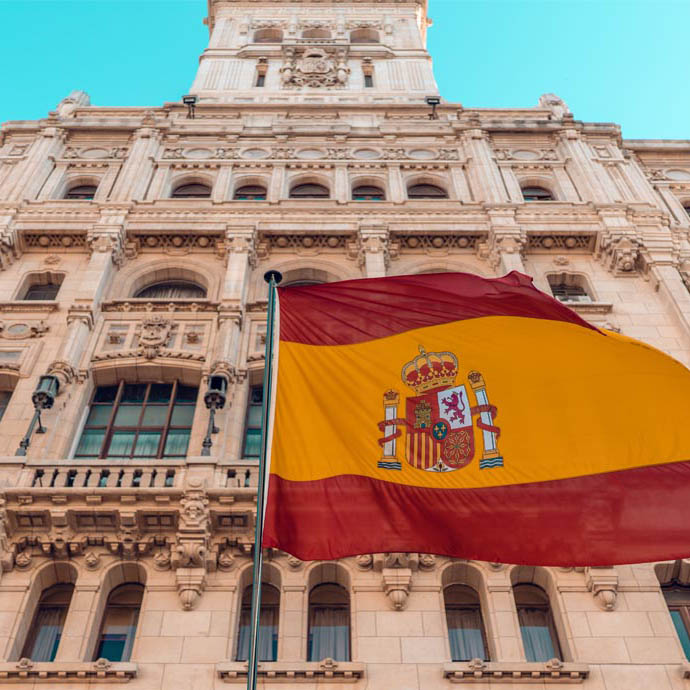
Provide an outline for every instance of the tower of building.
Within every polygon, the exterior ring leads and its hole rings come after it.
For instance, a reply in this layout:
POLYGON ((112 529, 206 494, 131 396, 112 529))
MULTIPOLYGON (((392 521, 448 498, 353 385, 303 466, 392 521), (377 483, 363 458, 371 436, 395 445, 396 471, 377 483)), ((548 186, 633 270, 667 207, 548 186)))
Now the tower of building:
MULTIPOLYGON (((207 690, 245 682, 267 292, 262 274, 270 268, 282 271, 285 285, 425 272, 465 271, 491 277, 517 269, 597 326, 619 331, 690 363, 690 141, 624 140, 617 124, 580 122, 559 97, 547 93, 530 109, 469 108, 443 101, 434 109, 425 101, 439 96, 425 42, 428 25, 426 0, 207 0, 209 41, 187 99, 150 108, 93 106, 84 92, 73 92, 41 120, 6 122, 0 132, 0 687, 90 687, 207 690), (215 406, 215 430, 207 406, 215 406)), ((265 558, 260 679, 264 688, 314 688, 345 684, 358 690, 441 690, 455 684, 511 689, 579 684, 586 690, 690 689, 690 561, 567 569, 465 561, 434 554, 368 553, 334 562, 307 562, 273 550, 265 558)), ((581 497, 603 515, 597 496, 581 497)))

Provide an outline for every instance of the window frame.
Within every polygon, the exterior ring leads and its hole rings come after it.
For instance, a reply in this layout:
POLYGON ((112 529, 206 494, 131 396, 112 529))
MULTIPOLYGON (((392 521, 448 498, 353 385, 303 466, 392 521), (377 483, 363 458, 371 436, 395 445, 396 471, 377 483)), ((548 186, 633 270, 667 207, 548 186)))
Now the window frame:
POLYGON ((331 191, 326 185, 316 182, 303 182, 293 185, 290 190, 289 198, 298 200, 307 199, 316 199, 323 200, 331 198, 331 191), (296 190, 309 187, 320 188, 325 190, 325 194, 299 194, 295 195, 296 190))
MULTIPOLYGON (((451 646, 451 658, 452 656, 452 646, 450 640, 450 626, 448 622, 448 610, 470 610, 478 613, 480 625, 480 631, 484 648, 484 661, 491 661, 491 655, 485 623, 482 611, 481 600, 477 591, 472 586, 456 582, 446 586, 443 591, 444 613, 446 620, 449 646, 451 646), (476 599, 476 603, 458 604, 448 604, 446 596, 447 591, 454 587, 460 587, 467 590, 470 590, 476 599)), ((450 658, 454 662, 462 662, 471 661, 471 659, 458 659, 450 658)))
POLYGON ((63 198, 66 200, 93 200, 98 190, 98 185, 92 184, 77 184, 67 189, 63 198), (92 191, 82 191, 80 192, 76 190, 94 190, 92 191))
POLYGON ((108 595, 102 616, 93 656, 93 660, 96 661, 102 657, 101 650, 102 639, 104 634, 104 629, 107 622, 108 614, 109 609, 132 609, 136 608, 136 614, 132 628, 132 636, 131 643, 128 638, 125 644, 125 650, 129 641, 129 653, 126 658, 122 658, 124 654, 118 659, 107 659, 113 663, 124 662, 129 662, 131 659, 131 654, 136 638, 145 589, 144 585, 138 582, 126 582, 112 588, 108 595), (128 587, 139 587, 141 596, 138 606, 130 604, 116 604, 111 603, 111 599, 118 591, 128 587))
MULTIPOLYGON (((261 603, 259 617, 259 628, 261 628, 261 614, 264 610, 273 609, 277 611, 275 629, 271 642, 272 652, 275 658, 271 659, 259 659, 258 662, 274 662, 278 660, 278 649, 280 637, 280 611, 281 597, 280 588, 269 582, 261 582, 261 603), (268 593, 266 588, 272 589, 277 598, 277 603, 266 603, 268 593)), ((251 620, 249 621, 249 625, 243 626, 243 616, 250 618, 251 614, 252 598, 252 591, 253 585, 250 583, 244 587, 240 601, 240 610, 237 631, 237 639, 235 647, 235 661, 242 662, 246 662, 248 658, 239 658, 242 656, 240 647, 243 641, 243 637, 241 632, 243 627, 247 627, 247 637, 250 630, 251 620)))
POLYGON ((237 187, 233 194, 233 200, 238 201, 266 201, 267 197, 267 188, 258 184, 254 185, 247 184, 237 187), (252 191, 247 191, 243 192, 242 190, 254 190, 252 191))
POLYGON ((139 288, 134 292, 133 299, 143 299, 155 301, 158 300, 163 300, 167 302, 178 300, 204 300, 208 299, 208 292, 204 286, 191 280, 178 279, 161 280, 149 283, 139 288), (187 287, 194 288, 203 293, 203 295, 185 296, 181 297, 167 296, 159 297, 141 296, 142 293, 152 288, 167 285, 171 290, 174 286, 178 288, 187 287))
POLYGON ((335 659, 336 661, 345 662, 349 662, 352 657, 352 605, 351 596, 348 588, 337 582, 320 582, 311 587, 308 597, 307 606, 307 636, 306 640, 307 646, 306 653, 307 661, 322 661, 322 659, 311 659, 313 642, 312 633, 312 610, 317 607, 327 608, 334 610, 343 611, 346 613, 348 634, 347 639, 347 659, 335 659), (337 587, 343 591, 347 599, 347 603, 341 604, 324 604, 312 603, 312 597, 314 592, 319 588, 324 586, 337 587))
POLYGON ((46 608, 58 608, 62 610, 62 615, 60 623, 60 629, 52 653, 52 657, 47 663, 54 661, 61 643, 65 624, 74 594, 75 587, 74 583, 66 582, 58 582, 42 590, 34 611, 28 631, 22 647, 20 658, 28 658, 41 664, 41 661, 32 659, 34 649, 38 636, 37 625, 42 606, 46 608), (50 603, 43 601, 54 591, 70 589, 69 597, 67 602, 63 604, 50 603))
POLYGON ((558 633, 552 608, 550 598, 547 592, 537 585, 530 583, 520 582, 513 585, 512 590, 513 598, 516 608, 518 620, 518 625, 525 655, 527 657, 527 652, 524 645, 523 625, 521 615, 521 610, 526 609, 532 609, 545 612, 546 616, 546 622, 555 656, 560 660, 563 660, 563 650, 558 633), (516 588, 532 588, 540 592, 546 600, 546 603, 539 603, 519 604, 515 594, 516 588))
MULTIPOLYGON (((672 612, 678 612, 688 637, 690 640, 690 586, 682 583, 676 580, 673 580, 660 586, 670 616, 672 612), (679 590, 686 593, 687 603, 682 604, 674 603, 670 603, 667 598, 667 593, 679 590)), ((690 649, 686 651, 681 640, 675 625, 672 619, 674 630, 678 638, 686 658, 690 661, 690 649)))
POLYGON ((247 455, 247 444, 249 436, 248 433, 251 430, 259 430, 259 438, 264 424, 259 424, 258 426, 250 424, 250 407, 259 407, 263 409, 263 383, 260 384, 250 385, 249 388, 245 413, 245 422, 242 440, 242 458, 260 458, 260 448, 258 454, 247 455), (252 394, 254 390, 261 390, 261 401, 258 403, 253 403, 252 394))
POLYGON ((521 192, 524 202, 537 202, 554 201, 556 200, 554 194, 548 188, 537 185, 527 185, 521 188, 521 192), (535 198, 528 198, 533 197, 535 198))
MULTIPOLYGON (((94 459, 92 454, 78 454, 84 432, 92 430, 103 430, 100 448, 96 459, 107 459, 115 462, 150 461, 172 459, 182 459, 188 457, 189 445, 192 436, 193 422, 199 397, 199 387, 186 386, 197 390, 195 402, 175 402, 180 384, 177 379, 171 382, 138 382, 130 385, 147 385, 136 425, 116 425, 115 420, 120 409, 123 393, 128 383, 125 379, 117 383, 117 391, 112 402, 99 403, 95 399, 100 387, 96 386, 92 393, 85 422, 74 452, 74 460, 87 460, 94 459), (172 385, 164 423, 159 425, 144 426, 143 421, 149 402, 152 385, 172 385), (171 431, 185 431, 189 431, 187 449, 184 455, 165 455, 165 448, 171 431), (140 435, 146 433, 160 433, 156 456, 138 456, 134 454, 140 435), (114 432, 134 433, 129 455, 109 455, 114 432), (171 424, 174 409, 177 404, 193 407, 192 420, 188 426, 171 424), (112 406, 106 424, 89 424, 88 421, 94 406, 112 406)), ((150 403, 156 407, 163 407, 163 403, 150 403)))
POLYGON ((211 185, 204 182, 182 182, 173 187, 170 194, 170 199, 207 199, 211 198, 213 190, 211 185), (179 190, 194 187, 203 187, 208 189, 208 193, 200 194, 179 194, 179 190))
POLYGON ((410 184, 407 188, 407 196, 408 200, 449 200, 449 192, 438 184, 423 182, 418 183, 410 184), (410 193, 415 189, 423 187, 439 190, 441 194, 414 195, 410 193))
POLYGON ((386 197, 385 190, 381 187, 372 184, 368 185, 363 184, 357 186, 352 189, 352 201, 385 201, 386 197), (366 192, 362 192, 357 190, 369 190, 366 192), (379 190, 376 192, 372 191, 374 190, 379 190))

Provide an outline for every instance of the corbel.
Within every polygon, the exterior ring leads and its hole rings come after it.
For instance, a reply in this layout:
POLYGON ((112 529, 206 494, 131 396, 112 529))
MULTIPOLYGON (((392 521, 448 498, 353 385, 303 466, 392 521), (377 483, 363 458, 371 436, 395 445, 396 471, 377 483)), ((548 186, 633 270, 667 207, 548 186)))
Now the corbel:
POLYGON ((586 586, 593 595, 598 605, 605 611, 612 611, 616 608, 619 578, 615 568, 611 567, 587 567, 585 571, 586 586))

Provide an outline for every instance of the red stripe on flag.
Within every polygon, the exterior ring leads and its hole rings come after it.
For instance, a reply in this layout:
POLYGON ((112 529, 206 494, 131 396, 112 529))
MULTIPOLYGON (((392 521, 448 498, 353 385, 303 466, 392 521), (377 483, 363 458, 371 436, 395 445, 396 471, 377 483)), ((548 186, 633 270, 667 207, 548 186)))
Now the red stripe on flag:
POLYGON ((424 552, 492 562, 535 565, 575 566, 624 564, 683 558, 690 556, 690 503, 686 489, 690 480, 690 461, 554 481, 480 489, 450 490, 413 487, 360 476, 349 475, 308 482, 293 482, 271 475, 264 536, 264 547, 277 547, 304 560, 329 560, 353 555, 383 552, 424 552))
POLYGON ((563 304, 534 287, 530 277, 514 271, 503 277, 490 279, 463 273, 427 274, 344 281, 329 284, 280 288, 280 340, 315 345, 333 345, 352 344, 385 337, 410 330, 462 320, 491 316, 511 316, 563 321, 590 329, 597 330, 563 304))

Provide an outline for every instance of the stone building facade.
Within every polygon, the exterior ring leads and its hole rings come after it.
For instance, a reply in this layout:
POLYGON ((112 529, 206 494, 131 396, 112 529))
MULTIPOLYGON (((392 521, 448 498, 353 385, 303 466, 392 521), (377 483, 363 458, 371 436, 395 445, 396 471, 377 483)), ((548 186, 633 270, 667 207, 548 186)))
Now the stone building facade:
MULTIPOLYGON (((74 92, 43 120, 4 123, 0 139, 0 685, 64 689, 91 687, 208 690, 246 682, 242 651, 255 517, 257 409, 261 404, 267 268, 283 271, 285 283, 460 270, 493 277, 519 269, 593 323, 645 341, 690 364, 690 141, 623 140, 616 124, 580 122, 553 93, 529 109, 470 109, 442 101, 433 118, 424 98, 438 95, 426 49, 427 0, 208 0, 209 44, 190 92, 198 100, 148 109, 91 106, 87 94, 74 92), (204 399, 212 376, 227 381, 227 399, 211 429, 204 399), (28 434, 36 405, 42 418, 28 434)), ((336 684, 371 690, 438 690, 465 683, 478 687, 555 687, 579 683, 586 690, 680 690, 690 688, 690 561, 604 568, 533 568, 458 560, 429 554, 366 554, 332 563, 306 563, 286 553, 268 552, 264 571, 267 641, 260 670, 261 686, 314 689, 336 684), (330 643, 316 628, 329 616, 341 644, 320 656, 330 643)))

